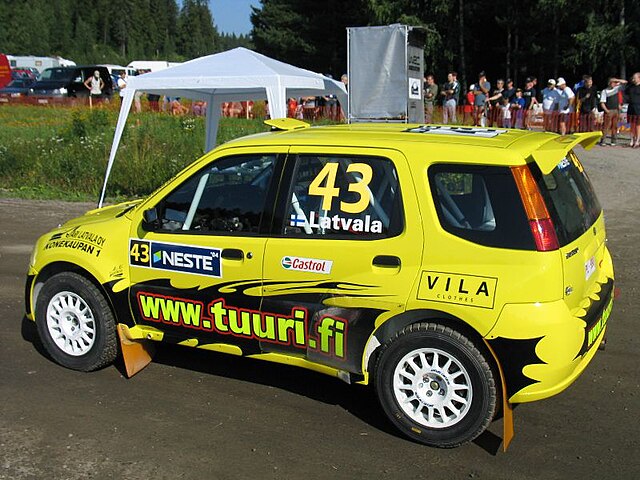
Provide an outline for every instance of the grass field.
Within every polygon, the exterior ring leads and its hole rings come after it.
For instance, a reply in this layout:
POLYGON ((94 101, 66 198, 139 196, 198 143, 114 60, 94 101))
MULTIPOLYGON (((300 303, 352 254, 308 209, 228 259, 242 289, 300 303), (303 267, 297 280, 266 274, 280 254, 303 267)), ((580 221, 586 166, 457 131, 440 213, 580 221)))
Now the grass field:
MULTIPOLYGON (((118 114, 116 108, 72 108, 7 105, 0 107, 0 195, 30 198, 80 200, 97 200, 101 188, 118 114)), ((160 113, 144 112, 140 114, 130 113, 110 178, 107 195, 112 200, 146 195, 204 153, 205 126, 203 117, 175 117, 160 113)), ((222 118, 218 134, 218 144, 248 134, 269 130, 260 120, 222 118)))

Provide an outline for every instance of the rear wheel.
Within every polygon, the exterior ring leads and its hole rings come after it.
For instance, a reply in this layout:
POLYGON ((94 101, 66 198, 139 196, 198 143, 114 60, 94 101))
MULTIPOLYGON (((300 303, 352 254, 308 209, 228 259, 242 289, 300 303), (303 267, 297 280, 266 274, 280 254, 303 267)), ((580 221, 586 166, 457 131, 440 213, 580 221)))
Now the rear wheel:
POLYGON ((383 409, 393 424, 407 436, 417 441, 428 445, 447 448, 455 447, 472 440, 485 430, 496 413, 497 395, 495 376, 488 362, 473 342, 455 330, 435 323, 418 323, 406 327, 385 343, 378 359, 375 375, 376 392, 383 409))
POLYGON ((46 281, 38 296, 35 313, 37 327, 40 338, 46 350, 57 363, 74 370, 87 371, 95 370, 113 362, 117 354, 117 343, 114 317, 102 293, 88 280, 80 275, 69 271, 55 275, 46 281))

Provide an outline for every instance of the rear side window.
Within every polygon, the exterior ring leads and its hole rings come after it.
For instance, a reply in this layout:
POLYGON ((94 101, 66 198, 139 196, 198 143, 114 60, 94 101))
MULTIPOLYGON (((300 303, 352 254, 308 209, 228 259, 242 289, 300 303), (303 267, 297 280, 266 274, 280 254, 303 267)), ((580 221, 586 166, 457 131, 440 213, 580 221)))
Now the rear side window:
POLYGON ((514 249, 534 250, 536 248, 521 200, 511 172, 508 167, 470 166, 439 164, 431 167, 428 171, 431 190, 440 223, 445 230, 459 237, 481 245, 514 249))
POLYGON ((538 168, 532 168, 554 224, 560 246, 564 246, 580 237, 595 223, 601 212, 601 207, 591 184, 575 153, 571 152, 547 175, 542 175, 538 168))

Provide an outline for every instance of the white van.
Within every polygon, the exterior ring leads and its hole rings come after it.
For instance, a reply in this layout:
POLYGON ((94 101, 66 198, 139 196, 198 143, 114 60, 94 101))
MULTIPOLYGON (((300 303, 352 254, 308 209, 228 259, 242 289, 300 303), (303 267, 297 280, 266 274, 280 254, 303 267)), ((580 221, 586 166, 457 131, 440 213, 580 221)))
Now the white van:
POLYGON ((174 66, 179 65, 179 63, 163 61, 133 61, 127 66, 136 70, 145 70, 153 72, 163 70, 170 67, 174 66))
POLYGON ((119 76, 123 71, 126 71, 127 75, 130 76, 135 76, 137 72, 135 68, 125 67, 120 65, 108 64, 103 64, 100 66, 102 66, 106 67, 111 75, 119 76))

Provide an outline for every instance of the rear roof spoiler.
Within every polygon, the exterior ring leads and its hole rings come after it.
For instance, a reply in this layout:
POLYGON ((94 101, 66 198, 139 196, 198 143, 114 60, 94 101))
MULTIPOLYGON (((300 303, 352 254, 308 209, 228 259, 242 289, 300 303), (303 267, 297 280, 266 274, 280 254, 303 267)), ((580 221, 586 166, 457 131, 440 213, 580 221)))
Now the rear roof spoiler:
POLYGON ((310 124, 296 119, 290 118, 280 118, 276 119, 268 119, 263 122, 272 128, 272 130, 278 130, 285 131, 301 129, 310 127, 310 124))
POLYGON ((563 136, 556 136, 541 145, 531 154, 533 158, 538 165, 543 174, 549 174, 566 155, 572 149, 576 146, 580 145, 587 150, 591 149, 600 139, 603 133, 599 132, 587 132, 563 136))

